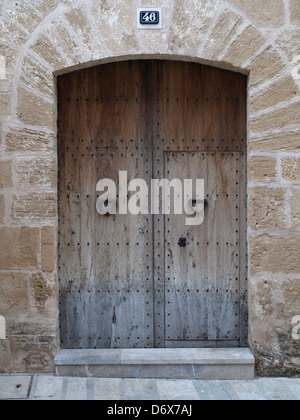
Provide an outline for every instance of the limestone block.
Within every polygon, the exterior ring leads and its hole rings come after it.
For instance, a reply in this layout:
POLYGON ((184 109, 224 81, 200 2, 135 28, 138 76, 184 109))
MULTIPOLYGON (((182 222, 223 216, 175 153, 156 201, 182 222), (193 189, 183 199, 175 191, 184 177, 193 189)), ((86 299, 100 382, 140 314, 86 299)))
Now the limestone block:
POLYGON ((8 117, 10 113, 11 97, 11 95, 6 93, 1 93, 0 110, 0 117, 8 117))
POLYGON ((283 50, 286 55, 291 63, 294 57, 299 55, 299 48, 300 32, 300 28, 294 28, 290 29, 287 29, 279 33, 277 38, 276 41, 276 45, 283 50))
POLYGON ((27 54, 24 58, 22 66, 22 69, 20 78, 23 84, 32 88, 44 95, 52 97, 54 88, 54 80, 51 68, 42 65, 33 55, 27 54))
POLYGON ((300 315, 299 313, 300 295, 300 277, 296 277, 298 278, 289 279, 284 282, 283 293, 284 299, 283 312, 283 316, 285 316, 289 321, 295 316, 300 315))
POLYGON ((0 272, 0 303, 1 313, 15 318, 23 317, 30 312, 29 281, 30 276, 28 273, 20 272, 0 272))
POLYGON ((290 206, 292 227, 295 229, 300 229, 300 187, 293 187, 292 190, 291 201, 290 206))
POLYGON ((36 131, 29 129, 9 128, 7 132, 5 137, 6 147, 6 152, 49 152, 53 150, 52 144, 54 136, 50 135, 43 131, 36 131))
POLYGON ((1 225, 4 221, 5 213, 5 200, 4 195, 0 195, 0 223, 1 225))
POLYGON ((99 3, 91 2, 91 14, 93 17, 93 22, 90 21, 84 7, 80 6, 74 8, 67 12, 65 16, 72 29, 85 47, 85 50, 80 52, 83 56, 82 61, 88 61, 92 59, 98 59, 106 55, 123 55, 124 49, 128 50, 133 43, 138 51, 139 47, 134 32, 136 23, 134 14, 130 13, 131 8, 125 3, 111 3, 112 10, 107 13, 105 11, 106 7, 106 3, 99 3), (129 29, 130 27, 130 37, 125 38, 129 29), (126 45, 123 45, 124 38, 127 39, 126 45), (118 19, 122 19, 122 24, 118 23, 118 19), (132 19, 128 21, 128 16, 132 19))
POLYGON ((300 7, 299 0, 290 0, 290 20, 292 25, 300 26, 300 7))
POLYGON ((93 50, 95 47, 95 43, 99 42, 93 35, 93 31, 90 25, 89 19, 88 19, 86 14, 82 7, 75 7, 66 13, 65 17, 73 29, 78 35, 82 40, 85 45, 93 50))
MULTIPOLYGON (((59 0, 39 0, 34 6, 38 12, 44 16, 45 17, 53 11, 57 6, 59 2, 59 0)), ((71 2, 71 0, 64 0, 64 3, 67 4, 71 2)))
POLYGON ((64 68, 68 66, 68 64, 66 61, 62 56, 57 49, 57 48, 45 35, 41 35, 33 46, 33 51, 34 51, 41 56, 44 60, 50 64, 53 69, 58 70, 64 68))
POLYGON ((56 261, 56 256, 55 247, 56 243, 55 238, 55 232, 53 226, 46 226, 41 228, 41 267, 44 272, 51 272, 55 269, 56 261))
POLYGON ((40 222, 44 222, 48 220, 53 220, 56 216, 57 212, 56 205, 56 198, 54 193, 29 193, 27 194, 15 194, 12 199, 12 212, 11 216, 13 221, 18 222, 25 223, 40 222))
POLYGON ((239 67, 254 55, 255 52, 264 44, 265 40, 258 30, 251 26, 248 26, 241 35, 239 35, 229 48, 229 49, 223 58, 223 62, 224 61, 239 67))
POLYGON ((35 10, 34 5, 35 2, 29 2, 23 1, 21 2, 15 2, 9 7, 4 15, 5 19, 15 26, 20 25, 20 27, 25 28, 28 33, 31 34, 41 21, 43 17, 35 10))
POLYGON ((288 151, 293 150, 300 150, 300 131, 289 131, 287 130, 276 134, 268 134, 253 138, 250 138, 249 147, 250 151, 277 151, 284 150, 288 151))
POLYGON ((210 25, 215 16, 217 9, 216 3, 211 0, 204 1, 202 0, 186 0, 183 8, 181 2, 175 2, 174 5, 172 19, 172 23, 169 34, 169 48, 173 51, 179 48, 187 48, 194 53, 196 53, 199 45, 204 40, 210 25), (198 19, 194 19, 196 15, 198 19))
POLYGON ((255 132, 259 132, 266 131, 278 128, 282 128, 291 125, 295 124, 300 124, 300 102, 298 103, 294 103, 284 108, 276 110, 272 112, 253 118, 250 122, 250 127, 251 131, 255 132))
POLYGON ((249 173, 249 181, 266 182, 272 182, 276 181, 277 175, 277 161, 275 157, 271 156, 251 156, 248 165, 249 173))
POLYGON ((37 228, 21 227, 23 228, 0 227, 0 235, 1 239, 0 244, 0 270, 24 269, 38 268, 38 257, 40 246, 40 230, 37 228))
POLYGON ((221 15, 214 28, 210 36, 204 52, 205 58, 215 60, 219 57, 222 52, 232 39, 242 21, 241 17, 227 10, 225 13, 221 15))
POLYGON ((300 156, 286 156, 281 159, 281 167, 282 177, 286 180, 292 182, 300 182, 300 156))
POLYGON ((251 98, 251 107, 250 109, 252 113, 258 112, 259 110, 271 107, 277 105, 278 103, 290 100, 300 94, 298 87, 295 83, 292 77, 286 76, 273 83, 264 91, 263 91, 251 98))
POLYGON ((57 178, 56 163, 52 157, 46 158, 18 158, 17 160, 16 169, 18 177, 18 187, 23 188, 35 186, 43 186, 50 187, 54 188, 57 184, 57 178))
POLYGON ((292 234, 280 235, 272 235, 268 234, 250 235, 250 273, 253 275, 260 272, 281 273, 296 273, 296 274, 300 273, 300 262, 299 258, 300 240, 300 235, 290 233, 292 234))
POLYGON ((286 193, 285 189, 281 188, 257 187, 249 190, 249 199, 248 204, 250 224, 252 229, 267 229, 286 228, 285 200, 286 198, 286 193))
POLYGON ((23 123, 32 125, 52 128, 55 122, 54 105, 53 103, 46 101, 42 98, 23 88, 18 88, 18 117, 23 123))
POLYGON ((11 368, 12 355, 10 345, 10 343, 8 339, 4 340, 0 340, 0 372, 3 373, 11 373, 11 368))
POLYGON ((13 85, 13 80, 16 61, 17 55, 17 50, 13 48, 6 45, 1 45, 1 42, 0 45, 0 56, 4 57, 5 61, 5 79, 0 81, 0 89, 2 93, 9 93, 12 91, 13 85))
POLYGON ((12 175, 12 161, 0 161, 0 189, 12 187, 13 186, 12 175))
POLYGON ((231 3, 244 12, 249 19, 253 22, 263 27, 278 27, 284 24, 284 7, 283 0, 264 0, 263 2, 260 0, 254 0, 250 1, 244 0, 229 0, 229 3, 231 3))
POLYGON ((83 52, 81 52, 76 42, 76 38, 74 38, 70 35, 65 26, 62 22, 60 18, 57 18, 49 25, 46 32, 47 36, 52 42, 55 49, 65 60, 67 56, 67 66, 75 65, 88 60, 88 58, 82 60, 81 57, 86 52, 85 48, 83 52))
MULTIPOLYGON (((251 286, 249 289, 249 296, 251 304, 251 320, 250 327, 253 341, 258 343, 262 346, 268 346, 271 354, 277 352, 280 354, 279 341, 279 337, 282 331, 286 331, 291 332, 291 322, 292 316, 288 316, 285 307, 292 304, 287 300, 286 292, 289 282, 289 278, 283 275, 279 280, 271 275, 265 274, 260 278, 251 280, 251 286)), ((293 298, 297 296, 297 291, 292 294, 293 298)), ((283 351, 280 357, 284 356, 283 351)))
POLYGON ((49 372, 53 367, 53 361, 58 348, 57 337, 57 325, 56 320, 52 320, 40 317, 40 318, 27 319, 23 321, 14 320, 10 322, 10 340, 13 351, 14 370, 21 373, 26 372, 49 372))
POLYGON ((29 37, 29 32, 27 32, 25 28, 21 27, 17 22, 6 16, 6 18, 2 20, 1 24, 0 37, 0 44, 4 44, 8 43, 11 45, 15 46, 16 48, 20 46, 25 43, 29 37))
POLYGON ((41 312, 45 311, 45 307, 48 300, 55 294, 53 288, 48 283, 46 279, 42 273, 40 272, 36 272, 38 273, 33 273, 31 276, 30 283, 34 299, 34 304, 40 312, 41 312))
POLYGON ((250 87, 252 88, 267 80, 269 80, 282 73, 284 69, 284 65, 279 55, 274 49, 268 48, 260 54, 254 59, 250 65, 250 87))
POLYGON ((251 302, 251 316, 250 329, 252 342, 257 364, 256 368, 261 375, 282 376, 293 375, 298 371, 299 367, 298 361, 299 349, 299 345, 298 341, 293 339, 292 334, 292 318, 299 313, 300 291, 300 277, 296 276, 292 278, 282 275, 275 277, 277 278, 269 277, 267 274, 259 279, 252 279, 251 284, 249 297, 251 302))
POLYGON ((251 305, 252 309, 252 315, 255 320, 262 319, 266 319, 274 310, 274 301, 273 296, 277 283, 271 280, 267 277, 263 277, 258 279, 251 279, 251 285, 249 289, 251 305))

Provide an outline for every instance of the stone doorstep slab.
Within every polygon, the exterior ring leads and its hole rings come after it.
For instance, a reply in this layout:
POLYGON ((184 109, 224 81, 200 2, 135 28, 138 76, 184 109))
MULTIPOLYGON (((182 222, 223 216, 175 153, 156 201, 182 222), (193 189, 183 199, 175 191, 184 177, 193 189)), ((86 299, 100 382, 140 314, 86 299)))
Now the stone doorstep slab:
POLYGON ((255 360, 249 349, 110 349, 104 350, 61 350, 55 359, 56 375, 61 376, 100 377, 105 378, 155 378, 178 379, 191 379, 250 380, 254 380, 254 368, 255 360))
POLYGON ((61 350, 55 359, 55 365, 103 365, 107 364, 112 365, 116 364, 129 365, 141 364, 150 365, 160 365, 177 364, 182 365, 186 364, 207 365, 226 365, 230 364, 241 365, 254 364, 254 357, 248 348, 238 349, 240 348, 232 349, 175 349, 108 349, 86 350, 61 350))
POLYGON ((188 349, 179 348, 181 349, 138 349, 122 350, 122 364, 132 364, 133 362, 139 364, 149 364, 149 360, 152 364, 163 365, 169 364, 180 365, 188 364, 199 365, 229 365, 233 364, 237 365, 254 364, 254 358, 249 349, 188 349))

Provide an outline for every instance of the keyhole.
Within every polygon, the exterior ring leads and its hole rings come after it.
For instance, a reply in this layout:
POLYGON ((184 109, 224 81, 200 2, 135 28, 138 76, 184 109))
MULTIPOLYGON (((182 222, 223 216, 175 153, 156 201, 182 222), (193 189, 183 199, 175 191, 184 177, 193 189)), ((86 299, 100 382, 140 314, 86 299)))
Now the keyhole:
POLYGON ((186 238, 181 237, 179 240, 178 245, 183 248, 187 246, 187 242, 186 238))

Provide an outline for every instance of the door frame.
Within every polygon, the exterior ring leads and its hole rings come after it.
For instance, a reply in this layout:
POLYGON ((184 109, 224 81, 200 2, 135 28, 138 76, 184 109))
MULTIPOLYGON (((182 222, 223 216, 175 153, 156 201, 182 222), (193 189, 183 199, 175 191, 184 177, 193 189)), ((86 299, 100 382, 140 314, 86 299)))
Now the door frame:
MULTIPOLYGON (((164 330, 164 316, 165 311, 155 307, 157 302, 161 302, 161 298, 164 294, 163 279, 160 272, 157 267, 160 267, 165 258, 162 254, 159 259, 153 258, 154 292, 154 347, 165 347, 164 330), (158 319, 156 314, 160 314, 158 319)), ((243 321, 241 323, 241 341, 240 346, 245 348, 248 344, 248 310, 247 287, 247 273, 248 265, 247 261, 248 257, 247 250, 247 224, 244 226, 240 226, 242 247, 241 248, 242 252, 240 266, 240 276, 246 280, 241 282, 242 288, 241 293, 243 296, 243 302, 241 302, 241 307, 245 316, 242 317, 243 321)), ((245 151, 244 170, 239 182, 243 185, 243 196, 245 201, 245 205, 241 205, 241 221, 247 219, 247 136, 245 139, 245 151)), ((153 215, 153 247, 155 243, 161 243, 162 239, 161 232, 164 232, 164 215, 153 215)), ((153 164, 153 178, 159 177, 158 174, 158 169, 155 164, 156 160, 156 151, 153 143, 153 150, 152 154, 153 164)), ((164 61, 176 61, 192 63, 195 62, 192 60, 181 60, 170 58, 163 58, 164 61)), ((105 62, 104 64, 113 63, 121 61, 134 61, 132 60, 123 59, 121 60, 105 62)), ((135 57, 134 60, 145 60, 145 57, 135 57)), ((155 57, 151 57, 148 61, 155 60, 155 57)), ((155 127, 155 117, 153 124, 155 127)), ((247 130, 247 120, 245 126, 247 130)), ((201 65, 201 62, 195 64, 201 65)))

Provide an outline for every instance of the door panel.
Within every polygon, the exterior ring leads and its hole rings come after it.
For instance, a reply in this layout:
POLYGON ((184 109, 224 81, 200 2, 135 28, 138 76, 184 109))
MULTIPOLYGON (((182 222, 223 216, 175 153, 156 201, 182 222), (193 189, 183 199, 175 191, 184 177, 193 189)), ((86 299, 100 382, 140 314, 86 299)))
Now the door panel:
POLYGON ((149 84, 147 80, 148 67, 144 61, 103 66, 64 76, 59 79, 59 178, 60 248, 59 252, 60 306, 60 317, 62 348, 153 347, 153 268, 152 217, 123 215, 100 216, 96 211, 97 194, 96 187, 98 181, 107 178, 114 180, 118 186, 119 171, 128 171, 128 179, 142 178, 150 182, 152 171, 152 139, 149 133, 151 114, 149 110, 149 84))
POLYGON ((203 224, 199 227, 186 228, 185 215, 166 217, 154 216, 154 251, 155 269, 154 273, 155 297, 155 341, 157 346, 170 347, 230 347, 247 345, 247 293, 246 196, 246 104, 247 78, 243 75, 193 63, 162 61, 155 61, 153 65, 153 136, 154 140, 153 157, 153 178, 162 178, 162 174, 169 179, 191 177, 204 179, 208 203, 203 224), (178 247, 178 239, 184 236, 189 244, 184 248, 178 247))
POLYGON ((61 348, 207 347, 247 346, 246 192, 246 94, 247 78, 239 74, 193 63, 142 60, 103 65, 58 77, 59 114, 58 123, 59 188, 59 265, 61 348), (203 225, 188 227, 185 223, 186 215, 117 215, 101 216, 96 211, 97 197, 96 186, 99 179, 108 178, 114 180, 118 186, 119 171, 128 171, 128 182, 141 177, 151 185, 151 179, 204 179, 207 204, 203 225), (179 238, 186 238, 187 247, 179 247, 179 238))
POLYGON ((236 172, 239 167, 240 153, 208 152, 168 152, 165 156, 167 175, 170 179, 178 178, 183 179, 205 179, 205 195, 207 202, 203 224, 199 226, 186 226, 185 216, 179 215, 166 216, 165 234, 166 240, 165 279, 165 293, 166 297, 165 316, 166 341, 198 341, 238 342, 240 318, 239 307, 239 255, 236 250, 239 239, 239 186, 230 180, 236 179, 236 172))

